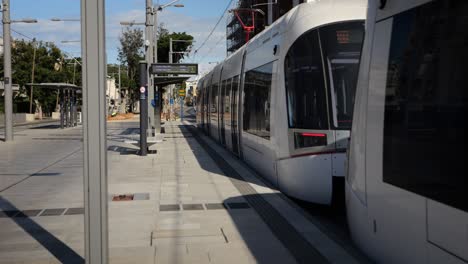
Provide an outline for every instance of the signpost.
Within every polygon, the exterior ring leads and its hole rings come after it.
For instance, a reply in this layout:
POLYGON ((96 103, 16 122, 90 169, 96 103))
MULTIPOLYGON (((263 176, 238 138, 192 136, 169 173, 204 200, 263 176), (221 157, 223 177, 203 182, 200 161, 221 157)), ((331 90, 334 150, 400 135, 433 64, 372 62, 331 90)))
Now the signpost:
MULTIPOLYGON (((166 84, 173 84, 177 83, 178 79, 183 78, 179 76, 169 76, 172 75, 198 75, 198 64, 184 63, 152 63, 150 70, 151 74, 156 75, 165 75, 163 76, 157 76, 157 78, 161 78, 161 85, 164 81, 166 84)), ((182 122, 183 120, 183 108, 184 98, 186 94, 185 89, 179 89, 178 93, 180 100, 181 108, 181 112, 180 116, 182 122)), ((173 91, 171 87, 171 97, 170 99, 171 113, 172 115, 174 101, 173 96, 173 91)), ((181 82, 184 80, 180 80, 180 84, 181 82)))

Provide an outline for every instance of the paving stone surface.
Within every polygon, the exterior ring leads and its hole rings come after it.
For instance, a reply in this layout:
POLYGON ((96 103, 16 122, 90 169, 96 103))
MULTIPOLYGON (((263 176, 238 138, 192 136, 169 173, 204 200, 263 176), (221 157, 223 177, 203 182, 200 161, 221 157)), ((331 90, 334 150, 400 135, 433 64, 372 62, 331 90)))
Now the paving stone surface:
MULTIPOLYGON (((109 263, 296 263, 295 258, 252 207, 186 127, 181 122, 168 122, 164 125, 167 138, 150 148, 158 152, 144 157, 136 155, 136 147, 126 144, 125 140, 138 136, 138 118, 129 122, 108 122, 108 194, 134 194, 134 200, 123 202, 109 202, 109 263)), ((0 263, 67 263, 83 261, 84 249, 83 158, 81 135, 81 127, 61 130, 51 128, 22 130, 21 140, 10 143, 0 143, 0 263)), ((324 239, 320 233, 292 209, 280 201, 272 198, 271 202, 295 218, 290 220, 304 236, 317 243, 324 239)), ((246 181, 262 194, 272 194, 276 192, 251 175, 243 166, 233 162, 232 166, 242 174, 246 181)), ((347 255, 339 251, 335 258, 336 263, 354 263, 346 261, 347 255)), ((323 250, 332 254, 337 250, 329 243, 322 246, 323 250)), ((226 156, 230 162, 233 157, 226 156)))

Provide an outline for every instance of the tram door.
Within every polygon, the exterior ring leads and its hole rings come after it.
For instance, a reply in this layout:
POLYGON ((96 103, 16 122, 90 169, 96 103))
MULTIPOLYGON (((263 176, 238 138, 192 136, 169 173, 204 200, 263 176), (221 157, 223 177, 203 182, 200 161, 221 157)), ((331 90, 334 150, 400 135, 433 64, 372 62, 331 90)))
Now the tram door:
POLYGON ((233 152, 237 155, 239 155, 239 135, 238 118, 238 114, 239 82, 239 76, 235 76, 233 79, 232 83, 231 108, 231 132, 232 142, 233 152))
POLYGON ((205 132, 208 134, 210 130, 210 114, 211 110, 210 99, 212 86, 211 88, 212 81, 210 79, 205 89, 205 95, 204 93, 205 99, 205 113, 204 111, 205 117, 205 132))
POLYGON ((227 81, 225 79, 221 84, 221 96, 219 97, 220 105, 218 113, 220 117, 220 126, 221 136, 220 134, 221 139, 220 141, 223 146, 227 145, 226 144, 225 133, 225 116, 224 118, 225 110, 225 103, 226 89, 226 85, 227 81))

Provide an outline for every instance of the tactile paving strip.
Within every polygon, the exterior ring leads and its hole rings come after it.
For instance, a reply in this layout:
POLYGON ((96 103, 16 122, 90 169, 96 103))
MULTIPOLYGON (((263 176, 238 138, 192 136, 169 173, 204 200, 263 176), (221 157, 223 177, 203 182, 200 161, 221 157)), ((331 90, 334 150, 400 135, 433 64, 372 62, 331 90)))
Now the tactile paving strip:
POLYGON ((226 205, 222 203, 212 203, 202 204, 163 204, 159 206, 159 208, 161 212, 170 211, 179 211, 182 209, 183 211, 187 211, 206 210, 211 210, 228 209, 232 210, 241 209, 247 209, 251 208, 248 203, 244 203, 241 202, 237 203, 229 203, 226 205))
POLYGON ((59 208, 57 209, 34 209, 18 211, 19 210, 0 211, 0 218, 21 218, 30 217, 51 216, 74 215, 83 215, 84 213, 84 208, 59 208))
POLYGON ((228 176, 235 187, 242 195, 268 226, 273 233, 291 253, 298 263, 329 263, 325 257, 302 236, 290 223, 249 184, 238 174, 236 170, 231 167, 228 162, 224 160, 221 156, 217 154, 215 150, 203 141, 194 127, 186 126, 197 141, 215 162, 224 174, 228 176))

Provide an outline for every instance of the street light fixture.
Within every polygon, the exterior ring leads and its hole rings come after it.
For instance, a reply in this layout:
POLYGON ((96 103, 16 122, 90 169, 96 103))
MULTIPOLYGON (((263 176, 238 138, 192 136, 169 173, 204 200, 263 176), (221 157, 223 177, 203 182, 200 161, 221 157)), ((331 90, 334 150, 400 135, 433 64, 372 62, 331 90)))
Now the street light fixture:
POLYGON ((143 25, 145 25, 145 23, 143 22, 127 21, 122 21, 121 20, 120 25, 125 26, 143 25))
POLYGON ((52 18, 49 20, 56 22, 62 21, 66 22, 75 21, 80 21, 80 19, 70 18, 52 18))
POLYGON ((36 23, 38 22, 37 19, 25 18, 26 19, 16 20, 10 20, 10 23, 36 23))
POLYGON ((13 101, 12 80, 11 57, 11 23, 37 23, 37 20, 29 18, 20 20, 10 20, 10 0, 2 0, 1 11, 3 14, 2 18, 3 26, 4 55, 4 94, 5 130, 5 142, 13 141, 13 101))

